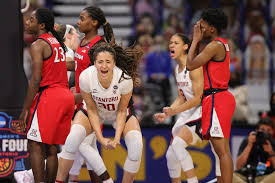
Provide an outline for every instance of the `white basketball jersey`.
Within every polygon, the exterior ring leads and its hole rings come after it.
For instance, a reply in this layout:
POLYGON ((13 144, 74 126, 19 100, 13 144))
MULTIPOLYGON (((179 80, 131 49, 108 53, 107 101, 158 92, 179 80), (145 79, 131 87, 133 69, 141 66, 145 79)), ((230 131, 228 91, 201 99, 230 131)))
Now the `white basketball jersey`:
MULTIPOLYGON (((187 101, 194 97, 194 94, 192 88, 192 82, 190 78, 189 71, 188 72, 186 66, 183 71, 179 73, 178 71, 179 69, 179 65, 177 65, 175 69, 175 72, 177 84, 178 90, 180 91, 181 95, 183 95, 187 101)), ((187 120, 184 123, 199 119, 201 116, 201 106, 196 106, 181 113, 180 116, 187 120)))
MULTIPOLYGON (((80 76, 80 89, 86 92, 91 93, 91 95, 93 99, 96 104, 99 116, 101 120, 101 121, 108 120, 115 122, 117 113, 118 105, 120 101, 121 95, 126 94, 128 94, 133 88, 133 82, 128 75, 125 74, 125 78, 130 78, 128 79, 121 78, 122 72, 122 70, 117 67, 114 67, 113 72, 113 76, 112 81, 108 89, 103 88, 98 79, 97 73, 98 74, 97 70, 95 66, 90 66, 90 67, 83 71, 80 76), (118 81, 121 80, 120 82, 118 81)), ((83 107, 87 110, 86 104, 84 101, 84 105, 83 107)), ((112 125, 115 127, 115 124, 112 125)))

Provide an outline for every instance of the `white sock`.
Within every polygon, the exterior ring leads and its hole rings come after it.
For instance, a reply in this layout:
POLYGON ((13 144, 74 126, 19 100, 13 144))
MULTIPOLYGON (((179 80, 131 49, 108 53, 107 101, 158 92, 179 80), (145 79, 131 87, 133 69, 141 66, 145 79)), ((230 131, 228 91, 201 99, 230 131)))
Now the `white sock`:
POLYGON ((103 181, 103 183, 114 183, 112 178, 110 178, 108 179, 103 181))
POLYGON ((198 180, 196 176, 195 177, 188 179, 187 178, 187 183, 198 183, 198 180))

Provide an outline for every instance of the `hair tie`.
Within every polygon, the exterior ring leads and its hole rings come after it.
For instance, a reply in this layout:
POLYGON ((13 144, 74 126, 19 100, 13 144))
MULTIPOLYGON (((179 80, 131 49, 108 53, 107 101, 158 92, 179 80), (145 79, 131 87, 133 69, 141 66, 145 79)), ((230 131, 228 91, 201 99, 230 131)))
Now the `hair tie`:
POLYGON ((105 26, 106 26, 108 22, 107 21, 102 25, 105 26))

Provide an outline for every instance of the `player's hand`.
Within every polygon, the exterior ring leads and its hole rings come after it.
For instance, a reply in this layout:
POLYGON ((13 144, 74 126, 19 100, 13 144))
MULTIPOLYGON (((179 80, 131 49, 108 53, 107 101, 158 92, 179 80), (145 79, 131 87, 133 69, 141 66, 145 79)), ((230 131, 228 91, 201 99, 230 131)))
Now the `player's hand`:
POLYGON ((112 140, 108 138, 103 138, 100 142, 101 144, 105 149, 110 150, 114 149, 112 145, 112 140))
POLYGON ((168 116, 164 113, 156 113, 154 116, 156 120, 160 122, 160 123, 164 121, 167 117, 168 116))
POLYGON ((113 148, 114 150, 118 144, 119 146, 120 144, 120 140, 117 140, 115 139, 110 143, 113 148))
POLYGON ((13 130, 17 132, 20 132, 21 133, 25 131, 26 127, 26 122, 28 115, 28 110, 26 110, 24 109, 21 113, 19 117, 18 121, 13 121, 11 124, 12 131, 13 130))
POLYGON ((193 29, 193 41, 195 41, 200 42, 198 41, 202 40, 204 32, 204 29, 202 29, 200 24, 201 24, 199 20, 194 26, 193 29))
POLYGON ((173 116, 174 115, 174 111, 173 108, 169 107, 165 107, 164 106, 163 111, 167 116, 173 116))
POLYGON ((74 95, 76 92, 76 88, 75 87, 71 87, 70 90, 74 95))

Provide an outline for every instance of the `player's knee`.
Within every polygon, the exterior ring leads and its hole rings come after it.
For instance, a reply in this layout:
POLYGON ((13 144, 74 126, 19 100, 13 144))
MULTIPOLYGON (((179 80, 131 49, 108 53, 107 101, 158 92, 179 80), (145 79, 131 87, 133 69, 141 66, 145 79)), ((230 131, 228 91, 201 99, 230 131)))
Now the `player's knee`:
POLYGON ((64 159, 71 160, 75 160, 76 154, 74 153, 69 152, 65 150, 65 149, 64 147, 62 151, 59 155, 59 157, 64 159))
POLYGON ((127 146, 128 154, 128 159, 134 161, 139 161, 141 159, 143 146, 142 140, 142 136, 141 132, 136 130, 132 130, 127 133, 125 137, 125 142, 127 146))
POLYGON ((169 146, 169 147, 166 154, 167 164, 168 169, 170 177, 173 178, 177 178, 181 176, 181 167, 178 161, 177 160, 175 155, 173 151, 171 146, 169 146))
POLYGON ((76 153, 79 147, 79 146, 86 136, 86 132, 85 128, 81 125, 77 124, 74 124, 71 128, 71 130, 67 138, 64 146, 63 149, 70 153, 76 153))
POLYGON ((128 156, 126 159, 124 166, 124 170, 129 172, 132 173, 137 173, 139 169, 142 155, 143 144, 142 141, 142 136, 141 132, 136 130, 132 130, 127 133, 125 137, 125 141, 127 148, 128 152, 128 156))
POLYGON ((172 145, 171 146, 176 156, 179 161, 185 158, 186 154, 187 153, 189 152, 186 151, 186 147, 188 146, 186 142, 181 138, 177 136, 173 139, 172 145))

